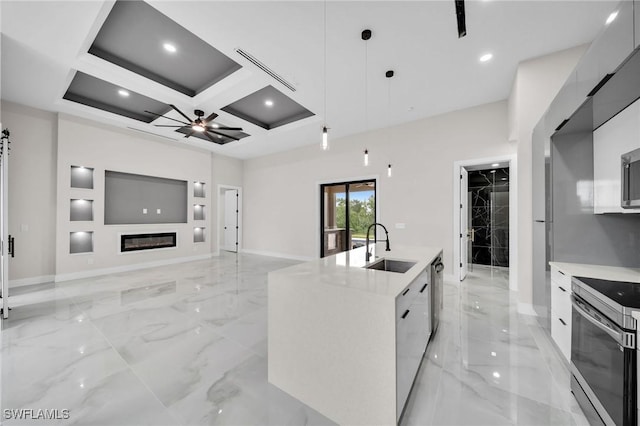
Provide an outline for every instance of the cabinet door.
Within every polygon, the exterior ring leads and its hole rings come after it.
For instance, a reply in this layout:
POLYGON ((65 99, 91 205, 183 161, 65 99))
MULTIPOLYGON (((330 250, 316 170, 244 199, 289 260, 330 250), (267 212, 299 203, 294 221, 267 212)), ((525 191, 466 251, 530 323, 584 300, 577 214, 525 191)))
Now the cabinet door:
MULTIPOLYGON (((396 310, 396 408, 397 420, 400 417, 410 390, 414 376, 411 371, 411 358, 412 348, 411 341, 412 337, 411 328, 411 321, 416 315, 411 316, 411 304, 402 310, 396 310)), ((398 300, 395 305, 398 307, 398 300)))
POLYGON ((564 319, 560 318, 558 314, 552 311, 551 320, 551 332, 553 340, 554 340, 567 360, 570 361, 571 349, 571 326, 564 319))
POLYGON ((639 213, 640 209, 622 209, 621 204, 621 155, 640 147, 640 101, 636 101, 593 132, 594 160, 594 213, 639 213))

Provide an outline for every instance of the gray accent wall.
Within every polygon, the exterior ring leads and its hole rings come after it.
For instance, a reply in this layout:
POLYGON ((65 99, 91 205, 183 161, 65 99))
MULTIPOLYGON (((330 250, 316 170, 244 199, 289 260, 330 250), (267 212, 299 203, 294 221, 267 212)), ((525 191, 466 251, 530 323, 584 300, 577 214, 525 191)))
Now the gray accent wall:
POLYGON ((565 134, 558 134, 552 138, 553 212, 553 261, 629 267, 640 267, 640 215, 632 214, 614 214, 594 215, 593 210, 593 186, 594 172, 593 143, 592 130, 588 130, 565 134))
POLYGON ((105 210, 104 221, 105 225, 127 224, 187 223, 188 203, 188 186, 186 181, 118 172, 105 170, 105 210))

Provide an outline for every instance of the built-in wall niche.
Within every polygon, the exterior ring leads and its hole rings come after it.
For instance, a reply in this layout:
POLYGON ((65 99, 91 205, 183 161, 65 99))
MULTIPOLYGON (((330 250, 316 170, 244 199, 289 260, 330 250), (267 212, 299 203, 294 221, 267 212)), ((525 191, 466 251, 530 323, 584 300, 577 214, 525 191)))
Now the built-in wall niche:
POLYGON ((194 197, 203 198, 205 198, 205 183, 203 182, 194 182, 194 197))
POLYGON ((71 166, 71 180, 70 185, 72 188, 93 189, 93 178, 94 170, 95 169, 81 166, 71 166))
POLYGON ((81 232, 70 232, 70 254, 91 253, 93 252, 93 232, 79 231, 81 232))
POLYGON ((70 199, 70 221, 93 221, 93 200, 81 199, 70 199))
POLYGON ((200 243, 205 242, 205 228, 203 227, 197 227, 195 228, 194 229, 194 243, 200 243))
POLYGON ((205 206, 200 204, 195 204, 194 207, 194 220, 205 220, 205 206))

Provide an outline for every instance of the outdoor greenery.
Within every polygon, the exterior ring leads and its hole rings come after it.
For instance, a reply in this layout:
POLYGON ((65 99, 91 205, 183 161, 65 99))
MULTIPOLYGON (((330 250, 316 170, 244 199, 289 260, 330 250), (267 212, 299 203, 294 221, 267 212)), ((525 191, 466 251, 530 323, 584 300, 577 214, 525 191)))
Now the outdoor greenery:
MULTIPOLYGON (((368 226, 374 223, 375 209, 375 199, 372 194, 367 200, 350 199, 349 207, 350 223, 353 237, 365 237, 368 226)), ((346 198, 339 198, 335 201, 337 202, 336 217, 336 224, 338 228, 346 228, 346 223, 345 217, 346 213, 346 198)))

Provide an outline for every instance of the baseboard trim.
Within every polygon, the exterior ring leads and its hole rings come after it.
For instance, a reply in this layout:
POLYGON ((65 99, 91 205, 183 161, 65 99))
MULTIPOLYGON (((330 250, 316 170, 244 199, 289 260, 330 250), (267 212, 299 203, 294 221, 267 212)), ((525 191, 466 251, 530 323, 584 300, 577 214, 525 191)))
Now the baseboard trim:
POLYGON ((267 251, 248 249, 242 249, 241 251, 242 253, 258 255, 272 257, 303 261, 309 261, 316 259, 313 257, 303 256, 299 256, 283 253, 267 251))
POLYGON ((53 282, 55 277, 54 275, 45 275, 41 276, 31 277, 21 279, 9 280, 9 288, 13 288, 25 286, 41 284, 46 283, 53 282))
POLYGON ((521 314, 531 316, 535 316, 537 317, 538 315, 534 309, 532 304, 526 303, 518 302, 517 309, 518 313, 521 314))
POLYGON ((157 267, 171 264, 175 264, 208 259, 212 257, 211 253, 201 255, 176 258, 135 264, 122 266, 84 271, 55 275, 54 282, 60 282, 93 277, 117 273, 126 272, 157 267))

